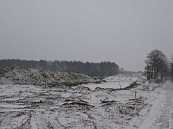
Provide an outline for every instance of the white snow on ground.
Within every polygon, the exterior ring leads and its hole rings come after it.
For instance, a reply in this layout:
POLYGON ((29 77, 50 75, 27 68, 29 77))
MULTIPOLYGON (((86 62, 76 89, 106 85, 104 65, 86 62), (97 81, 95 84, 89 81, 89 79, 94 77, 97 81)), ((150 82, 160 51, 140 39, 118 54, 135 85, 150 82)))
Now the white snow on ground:
MULTIPOLYGON (((130 102, 129 98, 134 98, 133 92, 125 91, 113 92, 105 90, 95 91, 91 91, 85 88, 80 87, 76 87, 71 89, 65 89, 64 87, 54 88, 49 89, 31 85, 0 85, 0 129, 62 129, 96 129, 94 128, 103 129, 109 129, 120 128, 123 122, 127 124, 129 118, 130 120, 134 113, 133 106, 129 108, 128 102, 130 102)), ((140 105, 136 108, 139 109, 144 105, 140 105)))
MULTIPOLYGON (((127 129, 173 129, 173 86, 172 82, 169 81, 157 88, 149 94, 147 94, 144 96, 150 95, 146 101, 146 102, 148 106, 146 106, 139 112, 139 116, 134 117, 130 123, 126 128, 127 129)), ((152 87, 154 85, 153 83, 152 87)), ((144 93, 143 91, 142 95, 144 93)))
POLYGON ((173 129, 173 84, 170 82, 166 82, 168 83, 165 83, 162 89, 163 90, 161 95, 160 96, 157 100, 153 102, 153 106, 147 115, 143 118, 144 120, 141 125, 140 125, 138 129, 173 129))
POLYGON ((70 88, 65 86, 52 88, 30 85, 0 85, 0 129, 168 129, 171 125, 172 120, 173 116, 173 94, 173 88, 171 88, 172 84, 167 82, 164 87, 158 84, 152 84, 144 83, 137 87, 130 90, 114 90, 109 88, 107 89, 105 88, 112 80, 112 84, 117 81, 115 80, 122 79, 121 81, 128 80, 127 77, 111 77, 112 79, 108 78, 109 82, 104 83, 104 89, 91 90, 86 87, 80 86, 70 88), (136 98, 134 97, 136 92, 136 98))
POLYGON ((124 88, 128 86, 129 86, 130 82, 107 82, 109 83, 104 84, 106 83, 97 84, 91 83, 89 84, 85 84, 81 85, 89 88, 92 90, 96 90, 94 89, 98 87, 103 88, 112 88, 117 89, 124 88))
POLYGON ((85 85, 87 84, 82 85, 89 88, 92 90, 93 90, 98 87, 103 88, 108 88, 119 89, 127 87, 134 82, 139 82, 139 83, 143 82, 144 78, 141 75, 137 74, 120 74, 118 75, 109 77, 104 79, 106 82, 107 80, 107 83, 95 84, 93 83, 85 85))

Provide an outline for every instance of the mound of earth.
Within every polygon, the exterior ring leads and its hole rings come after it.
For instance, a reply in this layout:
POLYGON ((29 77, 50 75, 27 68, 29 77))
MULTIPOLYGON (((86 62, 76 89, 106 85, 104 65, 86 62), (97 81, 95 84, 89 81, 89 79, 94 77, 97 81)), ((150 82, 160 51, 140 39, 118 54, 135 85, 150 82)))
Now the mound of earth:
POLYGON ((34 69, 29 69, 13 68, 15 69, 8 70, 4 70, 2 74, 1 72, 0 83, 1 84, 19 84, 36 85, 41 85, 54 86, 63 85, 70 86, 82 84, 93 82, 96 82, 96 80, 86 75, 76 73, 58 72, 41 71, 34 69))

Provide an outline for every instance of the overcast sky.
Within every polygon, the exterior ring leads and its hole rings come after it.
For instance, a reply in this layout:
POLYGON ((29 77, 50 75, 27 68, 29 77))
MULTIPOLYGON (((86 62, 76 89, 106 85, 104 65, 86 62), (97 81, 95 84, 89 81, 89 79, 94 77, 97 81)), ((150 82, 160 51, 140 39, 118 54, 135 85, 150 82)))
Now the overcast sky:
POLYGON ((173 0, 0 0, 0 59, 9 58, 31 59, 62 60, 71 60, 92 61, 96 62, 101 61, 112 61, 129 70, 142 70, 144 66, 144 61, 147 53, 154 49, 161 49, 167 56, 171 57, 173 53, 173 0))

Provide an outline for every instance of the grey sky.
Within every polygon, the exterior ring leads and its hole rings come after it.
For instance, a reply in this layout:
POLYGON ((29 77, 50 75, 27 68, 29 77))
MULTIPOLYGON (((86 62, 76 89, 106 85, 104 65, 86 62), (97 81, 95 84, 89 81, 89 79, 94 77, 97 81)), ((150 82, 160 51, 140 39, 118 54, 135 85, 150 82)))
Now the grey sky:
POLYGON ((112 61, 117 62, 120 66, 130 70, 139 70, 143 69, 146 54, 155 48, 161 50, 171 57, 173 46, 173 7, 173 0, 0 0, 0 58, 17 58, 26 59, 69 60, 96 61, 112 61))

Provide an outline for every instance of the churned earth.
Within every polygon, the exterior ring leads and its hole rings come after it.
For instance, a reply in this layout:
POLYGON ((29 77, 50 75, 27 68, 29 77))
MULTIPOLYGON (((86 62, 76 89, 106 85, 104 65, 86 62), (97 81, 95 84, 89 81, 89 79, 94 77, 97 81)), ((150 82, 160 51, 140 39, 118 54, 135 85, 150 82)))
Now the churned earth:
POLYGON ((130 79, 121 75, 121 77, 117 76, 108 78, 107 81, 101 84, 100 88, 98 84, 95 84, 97 88, 89 89, 89 84, 72 87, 63 86, 49 87, 45 86, 25 85, 6 84, 0 85, 0 129, 119 129, 126 128, 128 129, 133 128, 149 129, 151 124, 153 129, 155 126, 162 127, 168 127, 168 120, 170 124, 170 118, 172 118, 172 115, 167 115, 171 112, 172 103, 171 84, 167 83, 168 86, 162 86, 162 84, 150 84, 146 83, 139 78, 138 77, 136 81, 134 76, 130 79), (113 84, 117 85, 117 83, 123 85, 125 81, 130 83, 133 82, 128 80, 134 80, 139 83, 134 87, 127 89, 122 89, 106 86, 111 83, 113 87, 113 84), (163 108, 158 108, 158 104, 163 103, 163 108), (156 114, 160 113, 160 116, 152 115, 152 112, 156 112, 156 114), (146 122, 149 125, 145 128, 146 122), (150 119, 148 123, 147 118, 150 119), (105 88, 103 87, 105 84, 105 88), (154 108, 158 110, 152 109, 154 108), (165 109, 167 110, 160 110, 165 109), (151 119, 153 122, 152 124, 151 119))

